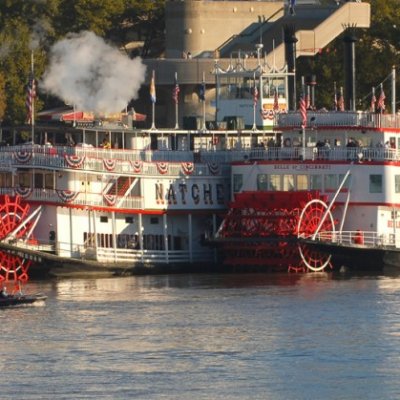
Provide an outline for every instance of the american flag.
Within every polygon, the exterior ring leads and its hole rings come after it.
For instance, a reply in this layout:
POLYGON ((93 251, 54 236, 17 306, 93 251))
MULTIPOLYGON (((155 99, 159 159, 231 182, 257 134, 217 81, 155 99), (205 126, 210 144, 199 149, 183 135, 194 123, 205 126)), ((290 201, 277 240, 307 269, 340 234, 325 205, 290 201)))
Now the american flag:
POLYGON ((34 100, 36 97, 36 85, 35 80, 32 73, 31 73, 27 87, 26 105, 27 111, 27 116, 26 120, 27 124, 32 124, 34 120, 33 111, 34 113, 34 100))
POLYGON ((278 95, 278 91, 275 87, 274 99, 273 110, 275 113, 279 112, 279 104, 278 95))
POLYGON ((343 111, 345 110, 344 99, 343 93, 343 89, 341 86, 340 91, 340 96, 338 100, 338 109, 339 111, 343 111))
POLYGON ((384 93, 382 83, 380 89, 380 95, 377 104, 377 111, 381 113, 385 111, 385 98, 386 98, 384 93))
POLYGON ((258 91, 257 87, 254 82, 253 93, 253 102, 254 106, 256 106, 258 101, 258 91))
POLYGON ((304 93, 301 93, 299 103, 299 107, 301 118, 301 124, 302 128, 305 128, 307 124, 307 115, 306 102, 305 98, 304 93))
POLYGON ((150 95, 151 101, 154 105, 156 102, 156 97, 155 80, 155 73, 153 69, 150 85, 150 95))
POLYGON ((377 101, 375 94, 375 88, 372 88, 372 95, 371 99, 370 110, 371 112, 375 112, 376 101, 377 101))
POLYGON ((199 88, 199 98, 201 101, 205 101, 205 93, 206 89, 204 79, 199 88))
POLYGON ((180 88, 178 82, 177 77, 177 73, 175 73, 175 85, 172 92, 172 98, 175 104, 178 104, 180 88))

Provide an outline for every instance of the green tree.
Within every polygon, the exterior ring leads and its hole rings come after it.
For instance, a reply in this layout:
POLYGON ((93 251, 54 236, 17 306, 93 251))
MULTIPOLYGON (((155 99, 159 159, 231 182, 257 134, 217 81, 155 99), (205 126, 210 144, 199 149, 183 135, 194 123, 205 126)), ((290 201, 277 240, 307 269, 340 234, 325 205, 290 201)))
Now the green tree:
MULTIPOLYGON (((356 43, 356 65, 357 107, 367 108, 371 98, 372 87, 377 87, 383 80, 388 88, 388 79, 392 66, 399 64, 400 28, 397 24, 400 19, 400 10, 398 6, 398 0, 370 0, 371 8, 371 27, 367 29, 356 29, 356 35, 358 39, 356 43)), ((333 82, 337 82, 337 87, 344 86, 344 48, 343 35, 336 39, 326 48, 321 50, 321 53, 313 58, 303 58, 298 60, 298 76, 306 75, 311 73, 317 75, 316 103, 318 107, 326 107, 331 110, 333 103, 333 82)), ((390 103, 387 108, 390 109, 390 103)))

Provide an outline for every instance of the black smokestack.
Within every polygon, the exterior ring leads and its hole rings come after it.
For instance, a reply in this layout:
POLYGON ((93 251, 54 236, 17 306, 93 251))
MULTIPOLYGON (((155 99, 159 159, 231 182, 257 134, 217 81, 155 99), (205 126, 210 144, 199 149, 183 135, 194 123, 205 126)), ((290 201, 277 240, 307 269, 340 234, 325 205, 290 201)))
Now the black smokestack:
POLYGON ((298 40, 295 35, 295 25, 285 25, 283 29, 284 29, 285 55, 286 61, 288 68, 288 72, 293 74, 288 76, 288 110, 296 110, 296 78, 295 74, 296 70, 296 44, 298 40))
POLYGON ((346 31, 343 39, 344 43, 344 52, 345 94, 345 101, 346 109, 352 111, 356 111, 356 70, 355 61, 356 63, 355 45, 357 38, 355 34, 355 29, 348 27, 346 31))

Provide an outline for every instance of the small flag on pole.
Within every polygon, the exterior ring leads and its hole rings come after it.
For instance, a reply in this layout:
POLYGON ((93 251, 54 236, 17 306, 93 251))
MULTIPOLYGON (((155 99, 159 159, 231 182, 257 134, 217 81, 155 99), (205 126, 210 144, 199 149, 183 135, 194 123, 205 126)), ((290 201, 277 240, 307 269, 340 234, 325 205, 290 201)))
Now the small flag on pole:
POLYGON ((199 88, 199 97, 200 101, 205 101, 205 92, 206 90, 204 78, 203 76, 203 80, 199 88))
POLYGON ((344 101, 343 91, 343 87, 341 87, 340 90, 340 96, 338 102, 338 109, 339 111, 343 111, 345 110, 344 101))
POLYGON ((255 80, 254 82, 253 93, 253 101, 254 107, 256 107, 258 100, 258 91, 255 80))
POLYGON ((274 99, 273 109, 274 113, 278 113, 279 111, 279 105, 278 92, 277 88, 275 88, 274 99))
POLYGON ((35 80, 32 73, 31 72, 27 87, 27 95, 26 100, 27 116, 26 121, 28 124, 32 124, 34 120, 34 115, 33 117, 34 109, 33 105, 36 97, 36 85, 35 80))
POLYGON ((377 100, 375 94, 375 89, 373 86, 372 91, 372 95, 371 99, 370 110, 371 112, 375 112, 376 110, 376 102, 377 100))
POLYGON ((172 98, 175 104, 178 104, 179 99, 179 95, 180 89, 177 78, 177 73, 175 73, 175 83, 172 94, 172 98))
POLYGON ((383 90, 383 86, 381 83, 380 88, 380 95, 377 104, 377 110, 379 113, 383 113, 385 110, 385 99, 386 97, 383 90))
POLYGON ((304 94, 305 93, 301 93, 299 103, 299 107, 301 119, 301 124, 302 128, 305 128, 307 125, 307 117, 306 100, 304 94))
POLYGON ((150 85, 150 95, 151 101, 154 105, 156 102, 156 97, 155 80, 155 72, 153 69, 150 85))

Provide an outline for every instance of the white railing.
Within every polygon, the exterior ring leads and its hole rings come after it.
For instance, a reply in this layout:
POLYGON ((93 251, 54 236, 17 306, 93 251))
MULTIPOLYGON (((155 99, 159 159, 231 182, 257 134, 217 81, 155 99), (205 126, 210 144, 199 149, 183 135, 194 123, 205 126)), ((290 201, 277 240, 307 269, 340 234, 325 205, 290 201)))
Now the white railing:
POLYGON ((137 250, 123 249, 97 248, 97 261, 102 262, 134 263, 135 262, 162 264, 189 263, 195 260, 197 262, 213 262, 213 251, 193 251, 191 256, 189 250, 168 250, 168 252, 164 250, 137 250))
MULTIPOLYGON (((229 163, 237 161, 244 161, 253 159, 264 160, 296 160, 303 159, 303 147, 257 147, 240 150, 199 151, 196 156, 198 162, 192 176, 200 175, 204 176, 211 175, 207 163, 220 163, 218 175, 225 175, 229 170, 229 163)), ((400 161, 400 151, 396 149, 377 147, 344 147, 320 148, 312 146, 304 148, 304 160, 357 161, 369 160, 374 161, 400 161)), ((52 156, 41 154, 35 154, 30 160, 23 162, 23 166, 36 167, 43 167, 60 170, 83 170, 103 173, 132 174, 132 164, 128 161, 118 159, 112 172, 106 170, 102 159, 89 157, 90 153, 85 155, 85 161, 80 168, 74 168, 67 164, 64 158, 58 155, 52 156)), ((22 164, 9 152, 0 152, 0 161, 3 165, 7 165, 9 170, 22 164)), ((161 175, 154 163, 145 161, 140 175, 161 175)), ((178 161, 169 163, 168 176, 180 176, 182 172, 182 166, 178 161)), ((171 157, 177 159, 182 156, 181 161, 187 160, 189 153, 193 156, 194 153, 170 151, 171 157)), ((157 153, 149 150, 147 159, 155 161, 157 153)))
MULTIPOLYGON (((353 112, 353 111, 336 112, 332 111, 307 111, 307 127, 344 127, 387 128, 400 128, 400 114, 383 114, 360 111, 353 112)), ((278 114, 277 119, 277 125, 281 128, 296 127, 300 128, 302 124, 302 118, 299 112, 291 112, 287 113, 278 114)))
POLYGON ((9 244, 17 247, 23 250, 30 250, 35 251, 48 252, 61 257, 66 257, 78 260, 92 260, 104 263, 116 263, 127 264, 131 263, 166 264, 201 262, 214 262, 214 249, 207 249, 189 252, 189 250, 139 250, 120 248, 106 248, 98 247, 97 249, 76 244, 72 244, 67 242, 53 242, 46 240, 37 239, 34 241, 30 241, 26 243, 21 240, 16 240, 9 244))
POLYGON ((368 248, 400 247, 400 235, 390 234, 384 234, 373 231, 363 231, 357 230, 355 231, 329 232, 321 232, 317 234, 315 239, 316 241, 327 242, 345 246, 353 245, 364 246, 368 248))

